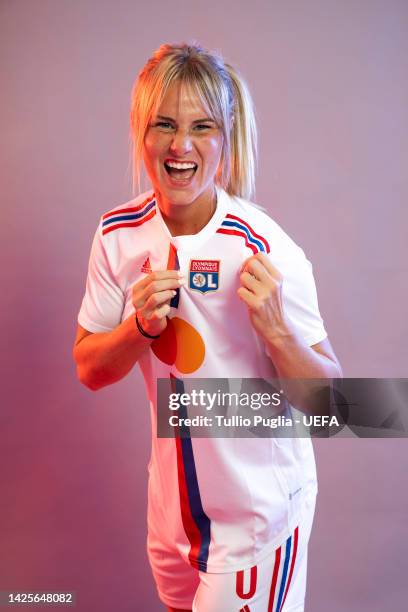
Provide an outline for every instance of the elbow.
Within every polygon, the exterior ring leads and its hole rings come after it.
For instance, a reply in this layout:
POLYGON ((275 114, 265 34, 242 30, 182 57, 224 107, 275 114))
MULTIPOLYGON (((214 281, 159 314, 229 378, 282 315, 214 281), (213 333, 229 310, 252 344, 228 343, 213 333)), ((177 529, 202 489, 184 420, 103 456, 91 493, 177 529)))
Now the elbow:
POLYGON ((78 376, 79 379, 82 384, 90 390, 93 391, 97 391, 103 387, 103 385, 98 384, 95 380, 90 377, 84 376, 78 376))
POLYGON ((73 358, 76 364, 76 372, 79 382, 92 391, 96 391, 100 389, 103 385, 99 384, 95 375, 91 368, 87 367, 85 363, 81 360, 79 348, 77 343, 73 348, 73 358))
POLYGON ((99 384, 94 376, 89 372, 77 365, 77 377, 81 384, 82 384, 90 390, 95 391, 99 390, 103 385, 99 384))
POLYGON ((93 391, 97 391, 105 385, 99 383, 100 381, 92 370, 91 368, 87 367, 83 364, 77 359, 75 359, 75 350, 74 353, 74 357, 76 364, 76 371, 77 377, 81 384, 82 384, 90 390, 93 391))

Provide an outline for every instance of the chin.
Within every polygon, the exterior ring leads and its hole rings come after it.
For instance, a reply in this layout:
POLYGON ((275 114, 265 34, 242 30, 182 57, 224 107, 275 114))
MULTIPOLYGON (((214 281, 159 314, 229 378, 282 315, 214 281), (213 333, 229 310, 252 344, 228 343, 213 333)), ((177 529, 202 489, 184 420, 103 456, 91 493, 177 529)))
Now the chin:
POLYGON ((190 204, 196 200, 200 196, 202 192, 196 189, 180 188, 174 187, 170 187, 167 185, 162 185, 154 191, 159 193, 173 204, 182 206, 190 204))
POLYGON ((168 199, 173 205, 180 206, 186 206, 194 202, 199 196, 199 194, 188 193, 184 192, 177 192, 177 190, 170 191, 166 194, 168 199))

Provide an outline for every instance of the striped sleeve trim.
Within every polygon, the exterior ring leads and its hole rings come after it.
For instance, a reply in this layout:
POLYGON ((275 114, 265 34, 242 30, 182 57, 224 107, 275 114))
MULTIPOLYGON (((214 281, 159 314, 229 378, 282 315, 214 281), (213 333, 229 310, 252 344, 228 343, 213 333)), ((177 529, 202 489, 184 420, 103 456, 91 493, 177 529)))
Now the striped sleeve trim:
POLYGON ((153 194, 153 196, 151 196, 138 206, 119 209, 107 213, 102 216, 102 234, 104 235, 119 228, 130 227, 136 227, 141 225, 153 217, 156 213, 156 201, 153 194))

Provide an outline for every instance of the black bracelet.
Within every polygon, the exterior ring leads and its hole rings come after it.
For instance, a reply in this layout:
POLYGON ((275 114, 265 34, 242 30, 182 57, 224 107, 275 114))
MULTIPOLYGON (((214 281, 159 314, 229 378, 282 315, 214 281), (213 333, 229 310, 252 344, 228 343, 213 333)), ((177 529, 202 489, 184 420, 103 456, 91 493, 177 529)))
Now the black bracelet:
POLYGON ((140 324, 140 323, 137 316, 137 311, 135 316, 137 327, 139 331, 143 336, 151 339, 155 339, 160 337, 160 333, 159 335, 151 335, 144 331, 140 324))

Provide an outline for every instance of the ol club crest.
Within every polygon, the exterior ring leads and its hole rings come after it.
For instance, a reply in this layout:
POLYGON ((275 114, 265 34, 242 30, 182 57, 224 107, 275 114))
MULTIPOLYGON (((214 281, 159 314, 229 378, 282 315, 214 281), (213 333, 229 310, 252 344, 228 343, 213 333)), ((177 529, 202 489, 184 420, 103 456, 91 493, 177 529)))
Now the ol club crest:
POLYGON ((189 279, 189 287, 194 290, 204 293, 217 290, 219 287, 219 280, 220 260, 190 260, 189 279))

